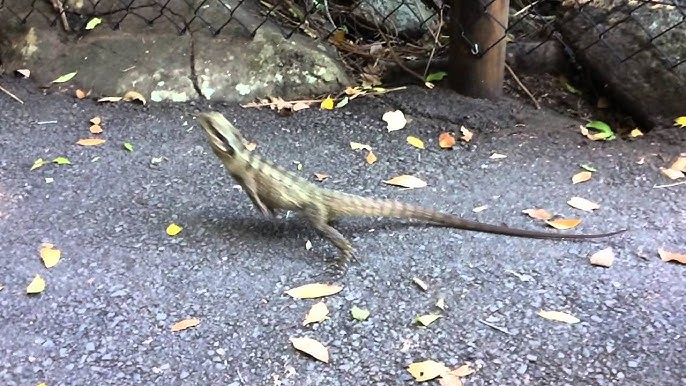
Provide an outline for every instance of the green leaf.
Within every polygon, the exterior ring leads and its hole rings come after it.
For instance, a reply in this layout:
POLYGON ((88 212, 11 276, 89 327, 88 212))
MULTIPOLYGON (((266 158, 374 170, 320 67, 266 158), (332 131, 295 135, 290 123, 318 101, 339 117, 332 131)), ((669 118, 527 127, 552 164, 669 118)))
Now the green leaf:
POLYGON ((134 146, 130 143, 127 142, 123 143, 123 148, 128 151, 131 152, 134 150, 134 146))
POLYGON ((54 158, 52 162, 57 164, 60 165, 66 165, 71 164, 70 160, 66 157, 62 156, 60 157, 54 158))
POLYGON ((580 166, 581 168, 590 172, 597 172, 597 169, 590 165, 586 164, 581 164, 580 166))
POLYGON ((592 121, 586 124, 586 128, 592 128, 600 132, 595 136, 599 139, 611 140, 615 138, 615 136, 610 126, 602 121, 592 121))
POLYGON ((352 307, 351 312, 353 318, 357 320, 362 321, 366 320, 369 316, 371 312, 367 309, 362 309, 356 306, 356 305, 352 307))
POLYGON ((65 74, 52 81, 52 83, 63 83, 68 81, 72 79, 77 73, 77 71, 72 72, 67 74, 65 74))
POLYGON ((565 82, 564 85, 565 89, 570 93, 575 95, 579 95, 579 96, 583 95, 582 91, 574 87, 574 86, 567 82, 565 82))
POLYGON ((37 158, 39 159, 35 160, 30 170, 34 170, 43 166, 44 164, 45 166, 46 161, 41 158, 37 158))
POLYGON ((87 24, 85 28, 87 30, 91 30, 93 29, 102 22, 102 19, 95 17, 97 18, 92 18, 87 24))
POLYGON ((433 82, 442 80, 442 79, 448 75, 447 72, 443 71, 439 71, 427 75, 425 80, 428 82, 433 82))
POLYGON ((342 99, 336 104, 335 108, 339 108, 343 107, 348 104, 349 100, 349 99, 347 96, 342 99))

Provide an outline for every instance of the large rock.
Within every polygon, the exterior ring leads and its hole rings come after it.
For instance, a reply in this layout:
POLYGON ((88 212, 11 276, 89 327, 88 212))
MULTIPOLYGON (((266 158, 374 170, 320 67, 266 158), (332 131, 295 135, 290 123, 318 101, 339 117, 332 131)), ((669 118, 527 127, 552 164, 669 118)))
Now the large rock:
POLYGON ((675 118, 686 114, 686 23, 683 18, 686 11, 686 1, 675 0, 679 7, 628 0, 567 0, 564 5, 567 9, 559 24, 559 28, 565 39, 573 48, 581 63, 606 87, 606 91, 643 125, 648 127, 672 125, 675 118))

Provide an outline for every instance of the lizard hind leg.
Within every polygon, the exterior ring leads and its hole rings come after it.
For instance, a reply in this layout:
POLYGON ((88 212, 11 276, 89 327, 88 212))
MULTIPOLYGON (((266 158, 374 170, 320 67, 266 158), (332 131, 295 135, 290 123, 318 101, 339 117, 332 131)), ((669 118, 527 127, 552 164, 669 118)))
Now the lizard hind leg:
POLYGON ((314 205, 303 209, 303 213, 315 229, 324 237, 332 243, 339 251, 339 256, 334 267, 335 278, 339 278, 345 275, 351 260, 358 260, 354 249, 349 241, 336 229, 328 224, 329 216, 325 208, 314 205))

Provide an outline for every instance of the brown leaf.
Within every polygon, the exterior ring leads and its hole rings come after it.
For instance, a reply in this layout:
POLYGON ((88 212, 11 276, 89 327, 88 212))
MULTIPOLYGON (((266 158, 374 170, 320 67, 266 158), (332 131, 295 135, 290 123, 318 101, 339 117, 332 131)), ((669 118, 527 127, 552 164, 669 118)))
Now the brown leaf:
POLYGON ((189 318, 180 321, 174 324, 171 328, 171 332, 176 332, 184 330, 189 328, 194 327, 200 324, 200 320, 196 318, 189 318))
POLYGON ((430 360, 420 362, 412 363, 408 366, 408 370, 413 377, 417 382, 421 382, 433 379, 440 376, 450 371, 443 363, 430 360))
POLYGON ((564 230, 571 229, 577 226, 581 223, 581 219, 567 219, 561 218, 559 219, 551 220, 547 220, 546 223, 551 226, 555 228, 560 230, 564 230))
POLYGON ((92 118, 91 117, 90 122, 94 125, 100 125, 102 122, 101 118, 98 116, 96 116, 92 118))
POLYGON ((135 91, 127 91, 122 98, 122 100, 127 101, 140 101, 144 106, 147 102, 144 96, 141 94, 135 91))
POLYGON ((303 322, 304 326, 308 324, 320 322, 325 321, 328 317, 329 311, 326 305, 322 300, 312 306, 308 312, 303 322))
POLYGON ((453 148, 456 143, 456 140, 453 134, 448 132, 442 132, 439 136, 438 140, 439 146, 440 148, 445 149, 449 149, 453 148))
POLYGON ((316 180, 321 182, 326 180, 327 179, 331 177, 330 175, 322 173, 314 173, 316 180))
POLYGON ((593 210, 600 208, 600 205, 596 203, 580 197, 574 197, 570 198, 566 203, 574 208, 589 212, 593 212, 593 210))
POLYGON ((531 208, 533 209, 528 209, 521 211, 524 213, 528 215, 532 218, 539 220, 548 220, 552 218, 553 214, 548 211, 544 209, 536 208, 531 208))
POLYGON ((661 259, 666 262, 673 261, 675 261, 682 264, 686 264, 686 254, 679 253, 673 252, 668 251, 662 248, 658 248, 658 253, 661 259))
POLYGON ((591 264, 596 266, 609 267, 613 264, 615 257, 614 250, 610 247, 603 249, 592 254, 589 259, 591 264))
POLYGON ((326 284, 320 283, 311 283, 313 284, 308 284, 285 291, 286 294, 294 298, 299 299, 305 299, 322 297, 329 296, 333 295, 341 291, 343 287, 335 285, 326 284))
POLYGON ((295 348, 300 351, 310 355, 315 358, 325 363, 329 363, 329 356, 328 349, 324 345, 317 341, 313 339, 304 337, 305 338, 289 338, 290 341, 295 348))
POLYGON ((589 171, 583 171, 576 174, 572 177, 572 180, 573 184, 582 183, 580 182, 585 182, 591 179, 592 175, 593 174, 589 171))
POLYGON ((95 125, 90 126, 89 131, 90 133, 95 134, 99 134, 103 132, 103 131, 102 127, 98 124, 93 124, 95 125))
POLYGON ((374 164, 377 160, 378 159, 376 155, 370 150, 369 150, 365 158, 366 162, 370 165, 374 164))
POLYGON ((392 178, 383 182, 387 184, 392 185, 398 186, 406 188, 421 188, 427 186, 427 183, 420 179, 414 176, 410 175, 401 175, 392 178))
POLYGON ((106 140, 105 139, 97 138, 84 138, 86 139, 81 139, 77 141, 77 144, 83 146, 95 146, 100 145, 106 142, 106 140))
POLYGON ((75 92, 75 97, 76 95, 77 99, 81 99, 80 100, 85 98, 89 95, 86 92, 80 89, 76 89, 75 92))

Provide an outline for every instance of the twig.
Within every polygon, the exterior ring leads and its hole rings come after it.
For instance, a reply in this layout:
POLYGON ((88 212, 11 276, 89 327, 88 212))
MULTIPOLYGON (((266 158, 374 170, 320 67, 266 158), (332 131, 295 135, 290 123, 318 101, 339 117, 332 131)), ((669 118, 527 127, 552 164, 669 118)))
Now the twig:
POLYGON ((15 100, 22 104, 24 104, 24 102, 19 98, 8 90, 1 86, 0 85, 0 90, 7 94, 8 95, 15 100))
POLYGON ((434 43, 431 50, 426 66, 424 70, 424 77, 428 76, 427 75, 436 50, 436 46, 439 45, 439 40, 443 24, 443 7, 441 7, 439 13, 438 30, 435 34, 429 27, 429 32, 433 35, 434 39, 434 43))
MULTIPOLYGON (((271 102, 255 103, 251 102, 240 106, 244 108, 261 107, 273 106, 284 102, 293 104, 298 103, 303 103, 307 104, 316 103, 320 103, 326 99, 310 99, 308 100, 295 100, 283 101, 271 102)), ((408 88, 405 86, 398 86, 400 87, 388 88, 377 91, 369 90, 363 90, 359 94, 355 94, 360 97, 367 95, 376 95, 385 94, 390 92, 404 90, 408 88)), ((342 98, 337 97, 332 99, 336 101, 342 98)), ((345 93, 343 91, 341 95, 345 93)))
POLYGON ((541 109, 541 106, 533 95, 520 80, 508 64, 505 64, 505 67, 518 85, 531 99, 535 105, 536 109, 541 109))
POLYGON ((383 32, 379 31, 386 42, 387 47, 390 54, 393 59, 403 70, 417 78, 423 84, 427 83, 426 82, 425 78, 411 69, 403 63, 401 59, 397 55, 393 49, 390 42, 388 38, 383 32))
POLYGON ((672 187, 684 184, 686 184, 686 181, 681 181, 676 183, 661 185, 654 185, 653 188, 665 188, 672 187))
POLYGON ((506 335, 511 335, 511 332, 510 332, 506 329, 492 324, 483 320, 479 320, 479 321, 487 326, 492 328, 503 333, 508 334, 506 335))
POLYGON ((325 12, 327 16, 329 21, 335 29, 338 29, 337 25, 334 22, 329 10, 328 0, 324 0, 324 4, 325 12))

